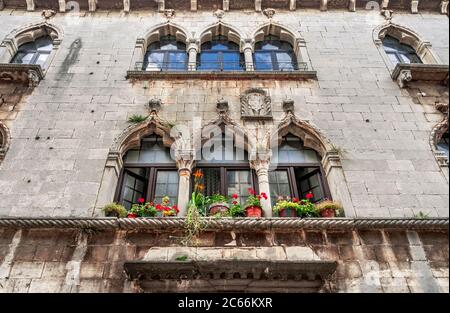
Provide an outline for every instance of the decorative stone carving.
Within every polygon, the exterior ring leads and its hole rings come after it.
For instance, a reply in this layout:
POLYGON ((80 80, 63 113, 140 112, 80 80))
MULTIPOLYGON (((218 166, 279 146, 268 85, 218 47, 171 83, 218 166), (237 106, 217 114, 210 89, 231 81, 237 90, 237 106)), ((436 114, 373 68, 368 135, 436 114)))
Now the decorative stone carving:
POLYGON ((165 0, 156 0, 156 1, 158 5, 158 12, 164 12, 165 10, 165 0))
POLYGON ((88 6, 89 12, 95 12, 96 10, 97 0, 88 0, 88 6))
POLYGON ((149 107, 150 113, 159 113, 161 109, 162 105, 162 103, 160 99, 156 99, 156 98, 149 101, 149 107))
POLYGON ((37 86, 39 82, 43 79, 44 75, 40 66, 39 65, 17 64, 0 64, 0 81, 4 81, 26 85, 27 83, 31 87, 37 86))
POLYGON ((10 138, 10 133, 8 128, 0 121, 0 164, 2 160, 3 160, 6 153, 9 148, 10 138))
POLYGON ((320 3, 320 11, 327 11, 328 1, 329 0, 321 0, 320 3))
POLYGON ((41 16, 46 20, 48 20, 57 14, 56 13, 54 10, 47 9, 49 10, 43 10, 41 16))
POLYGON ((393 10, 383 9, 381 11, 381 15, 382 15, 386 18, 384 19, 389 21, 392 20, 393 15, 394 11, 393 10))
POLYGON ((123 6, 124 12, 128 13, 129 11, 130 13, 130 4, 131 0, 123 0, 123 6))
POLYGON ((240 98, 241 106, 241 117, 244 119, 272 119, 271 99, 263 89, 255 88, 251 88, 244 93, 240 98))
POLYGON ((26 0, 27 10, 28 11, 34 11, 35 9, 35 4, 34 0, 26 0))
POLYGON ((257 12, 261 12, 262 10, 262 0, 255 0, 255 11, 257 12))
POLYGON ((440 10, 441 14, 448 14, 448 9, 449 1, 447 0, 442 0, 440 6, 440 10))
POLYGON ((220 115, 223 115, 228 113, 229 109, 228 101, 222 99, 217 102, 217 110, 220 115))
POLYGON ((356 0, 349 0, 349 8, 348 8, 350 12, 356 12, 356 0))
POLYGON ((412 79, 412 74, 410 70, 402 70, 399 75, 397 79, 397 82, 400 87, 401 88, 405 88, 408 81, 409 83, 412 79))
POLYGON ((419 0, 412 0, 411 3, 411 13, 416 14, 418 13, 418 10, 419 0))
POLYGON ((171 19, 175 17, 175 10, 171 9, 166 9, 168 10, 164 10, 164 14, 167 19, 171 19))
POLYGON ((64 0, 58 0, 59 8, 59 12, 66 12, 66 1, 64 0))
POLYGON ((225 11, 223 10, 219 10, 221 9, 217 10, 212 14, 219 19, 222 19, 224 17, 225 13, 225 11))
POLYGON ((389 2, 389 0, 382 0, 381 7, 383 9, 384 9, 388 8, 389 2))
POLYGON ((197 11, 197 0, 190 0, 191 6, 191 11, 197 11))
POLYGON ((276 10, 272 8, 268 8, 264 10, 263 13, 264 15, 270 19, 272 19, 276 13, 276 10))
POLYGON ((33 70, 29 70, 28 73, 28 82, 30 87, 35 87, 39 84, 40 80, 40 77, 37 71, 33 70))
POLYGON ((284 100, 282 104, 283 105, 283 109, 285 113, 294 113, 295 109, 295 102, 293 100, 287 99, 288 100, 284 100))
POLYGON ((294 11, 296 10, 296 0, 289 0, 289 10, 294 11))
POLYGON ((441 112, 444 116, 443 120, 435 126, 431 133, 430 138, 430 143, 431 147, 439 166, 444 167, 449 167, 449 159, 446 154, 438 149, 437 145, 441 139, 443 135, 449 131, 449 107, 448 103, 444 103, 436 102, 435 105, 436 109, 441 112))
POLYGON ((225 11, 229 11, 230 9, 230 0, 223 0, 223 10, 225 11))

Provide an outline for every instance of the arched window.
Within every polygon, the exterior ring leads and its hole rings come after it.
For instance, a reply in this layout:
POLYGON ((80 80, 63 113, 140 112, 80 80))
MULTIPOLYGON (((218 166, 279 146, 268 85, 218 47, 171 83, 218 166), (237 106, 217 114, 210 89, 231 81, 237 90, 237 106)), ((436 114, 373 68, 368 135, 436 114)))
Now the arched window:
POLYGON ((201 160, 196 162, 196 169, 200 169, 203 174, 204 195, 209 196, 217 194, 232 196, 233 194, 237 194, 241 203, 244 205, 249 195, 249 188, 255 189, 257 187, 256 178, 254 171, 250 169, 248 155, 246 151, 235 144, 234 136, 223 134, 213 138, 203 145, 202 151, 197 152, 201 154, 201 160))
POLYGON ((208 41, 202 44, 198 62, 198 70, 211 71, 243 71, 245 67, 244 56, 240 52, 239 45, 228 40, 226 36, 214 36, 211 41, 208 41))
POLYGON ((177 40, 175 36, 164 36, 159 39, 161 40, 151 43, 148 47, 147 52, 144 58, 144 62, 143 69, 149 71, 182 71, 187 69, 187 59, 186 44, 177 40))
POLYGON ((11 63, 26 64, 37 64, 42 66, 46 61, 50 55, 52 51, 53 47, 53 39, 49 36, 44 36, 39 38, 34 41, 23 44, 19 47, 17 52, 11 61, 11 63))
POLYGON ((255 69, 258 71, 290 71, 299 69, 293 47, 289 42, 281 41, 279 36, 269 35, 264 37, 264 40, 256 43, 254 57, 255 69))
POLYGON ((393 64, 404 63, 410 64, 411 63, 422 63, 420 58, 412 47, 406 44, 402 43, 397 39, 387 34, 382 41, 384 49, 389 58, 393 64))
POLYGON ((152 135, 143 139, 139 149, 133 149, 128 151, 123 158, 124 166, 119 184, 118 197, 118 202, 122 203, 129 210, 132 205, 138 202, 138 199, 143 198, 147 201, 153 201, 159 204, 164 196, 169 196, 172 203, 177 203, 179 177, 175 162, 171 157, 170 148, 164 147, 162 138, 156 135, 152 135))
POLYGON ((448 159, 449 155, 449 134, 448 129, 442 136, 437 144, 437 146, 438 150, 444 153, 447 157, 448 159))
POLYGON ((271 193, 271 198, 274 205, 279 197, 293 197, 303 199, 310 192, 314 195, 313 202, 318 202, 326 198, 330 198, 329 190, 326 182, 321 164, 320 157, 315 150, 305 148, 302 142, 298 137, 288 134, 282 138, 278 151, 277 162, 278 164, 277 169, 269 172, 269 182, 271 193))

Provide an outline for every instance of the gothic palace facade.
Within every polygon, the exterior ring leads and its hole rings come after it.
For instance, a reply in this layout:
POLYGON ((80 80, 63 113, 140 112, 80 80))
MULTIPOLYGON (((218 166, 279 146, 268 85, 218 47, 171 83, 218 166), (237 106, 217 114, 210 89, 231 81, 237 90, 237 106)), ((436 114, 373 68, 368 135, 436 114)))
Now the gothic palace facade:
POLYGON ((448 130, 448 103, 449 51, 448 0, 267 0, 0 0, 0 292, 175 292, 179 291, 294 292, 448 292, 449 143, 448 130), (253 192, 263 196, 259 199, 262 217, 213 217, 196 219, 191 210, 196 194, 230 196, 233 208, 243 207, 253 192), (281 197, 290 197, 291 205, 320 204, 329 199, 343 206, 338 217, 328 218, 305 214, 303 218, 284 216, 276 209, 281 197), (168 210, 137 217, 136 204, 154 206, 152 202, 166 204, 168 210), (120 217, 105 216, 104 208, 112 203, 127 211, 120 217))

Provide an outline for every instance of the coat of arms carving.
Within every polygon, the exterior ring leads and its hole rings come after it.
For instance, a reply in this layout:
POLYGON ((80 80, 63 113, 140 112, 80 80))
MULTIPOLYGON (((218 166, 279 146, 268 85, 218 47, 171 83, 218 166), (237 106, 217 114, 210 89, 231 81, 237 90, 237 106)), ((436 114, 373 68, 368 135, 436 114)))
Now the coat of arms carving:
POLYGON ((248 90, 242 95, 240 99, 241 103, 241 117, 244 119, 252 119, 256 120, 261 119, 272 119, 271 98, 265 90, 257 88, 253 88, 248 90))

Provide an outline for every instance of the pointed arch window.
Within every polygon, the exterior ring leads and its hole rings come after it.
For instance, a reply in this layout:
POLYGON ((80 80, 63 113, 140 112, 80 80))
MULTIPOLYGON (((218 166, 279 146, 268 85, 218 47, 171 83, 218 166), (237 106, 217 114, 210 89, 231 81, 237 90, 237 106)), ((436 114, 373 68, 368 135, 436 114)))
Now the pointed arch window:
POLYGON ((243 71, 245 67, 244 55, 240 53, 239 45, 231 41, 230 42, 226 36, 214 36, 211 41, 203 43, 201 47, 201 52, 198 57, 198 71, 243 71))
POLYGON ((318 202, 331 197, 319 156, 316 151, 304 147, 300 138, 289 134, 284 136, 278 149, 278 156, 276 160, 278 165, 276 169, 269 172, 269 181, 272 203, 276 204, 278 197, 288 197, 304 199, 308 193, 314 194, 313 202, 318 202))
POLYGON ((423 63, 419 56, 417 54, 414 48, 406 44, 402 43, 397 39, 387 34, 382 41, 384 49, 389 58, 393 64, 404 63, 408 64, 413 63, 423 63))
POLYGON ((156 135, 152 135, 143 139, 139 148, 130 150, 125 155, 123 159, 124 165, 122 172, 116 197, 118 202, 122 204, 129 210, 133 204, 138 203, 138 199, 143 198, 147 201, 151 202, 160 203, 165 195, 171 198, 172 203, 177 203, 179 177, 175 161, 171 158, 170 148, 164 147, 162 138, 156 135))
POLYGON ((445 154, 448 159, 449 156, 449 145, 450 141, 449 138, 449 134, 448 129, 442 136, 437 144, 437 149, 445 154))
POLYGON ((148 47, 147 52, 144 58, 144 62, 143 69, 147 71, 183 71, 187 70, 187 59, 186 44, 177 40, 175 36, 162 36, 159 41, 151 43, 148 47))
POLYGON ((51 53, 53 49, 53 39, 49 36, 44 36, 39 38, 34 41, 23 44, 19 47, 17 52, 11 61, 11 63, 22 64, 35 64, 43 66, 47 60, 51 53))
POLYGON ((257 180, 255 172, 250 168, 249 163, 248 153, 236 145, 234 140, 234 136, 228 136, 222 133, 222 135, 214 138, 207 144, 203 146, 201 153, 201 160, 196 162, 196 169, 200 169, 203 174, 202 183, 204 186, 204 195, 209 196, 217 194, 232 196, 234 194, 238 194, 240 203, 244 205, 249 195, 249 188, 255 189, 257 186, 257 180))
POLYGON ((264 40, 256 43, 254 57, 254 66, 257 71, 289 71, 298 70, 298 65, 295 53, 292 45, 288 42, 280 40, 279 36, 272 35, 264 36, 264 40))

